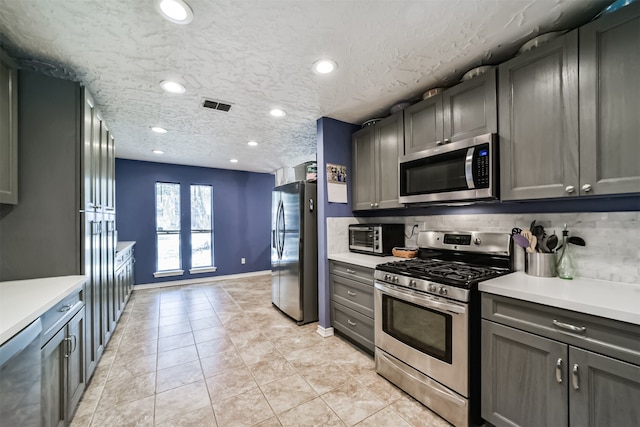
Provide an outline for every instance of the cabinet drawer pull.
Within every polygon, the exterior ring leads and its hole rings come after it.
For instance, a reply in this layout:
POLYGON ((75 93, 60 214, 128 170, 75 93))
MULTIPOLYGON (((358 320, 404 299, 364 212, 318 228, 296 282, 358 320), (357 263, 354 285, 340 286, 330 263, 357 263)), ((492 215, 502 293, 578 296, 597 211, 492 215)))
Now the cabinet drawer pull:
POLYGON ((562 383, 563 382, 562 377, 562 359, 560 358, 559 357, 556 363, 556 380, 558 383, 562 383))
POLYGON ((347 290, 347 293, 348 295, 353 297, 356 296, 356 293, 351 291, 347 290))
POLYGON ((71 353, 75 352, 77 348, 77 336, 75 335, 71 335, 71 336, 73 339, 73 344, 72 348, 71 353))
POLYGON ((68 304, 67 304, 63 306, 59 309, 59 312, 65 312, 69 311, 72 307, 72 305, 68 304))
POLYGON ((357 322, 354 322, 349 319, 347 319, 348 324, 352 326, 356 326, 357 324, 357 322))
POLYGON ((586 332, 586 327, 580 327, 576 326, 566 323, 560 322, 554 319, 553 324, 559 328, 567 330, 573 332, 578 333, 582 333, 586 332))
POLYGON ((579 385, 578 368, 579 370, 578 364, 574 364, 572 371, 572 384, 574 389, 577 390, 579 389, 579 385))
POLYGON ((347 267, 346 272, 352 274, 356 274, 356 271, 351 269, 348 269, 347 267))

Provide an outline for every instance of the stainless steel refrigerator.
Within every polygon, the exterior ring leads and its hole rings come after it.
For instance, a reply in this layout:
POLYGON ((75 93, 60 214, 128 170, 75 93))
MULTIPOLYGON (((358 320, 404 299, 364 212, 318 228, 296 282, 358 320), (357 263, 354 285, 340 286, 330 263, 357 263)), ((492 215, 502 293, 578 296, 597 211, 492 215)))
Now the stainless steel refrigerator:
POLYGON ((271 256, 272 278, 272 304, 300 324, 310 323, 318 320, 317 273, 317 225, 316 202, 317 188, 316 183, 301 181, 287 184, 274 188, 272 195, 272 235, 271 256))

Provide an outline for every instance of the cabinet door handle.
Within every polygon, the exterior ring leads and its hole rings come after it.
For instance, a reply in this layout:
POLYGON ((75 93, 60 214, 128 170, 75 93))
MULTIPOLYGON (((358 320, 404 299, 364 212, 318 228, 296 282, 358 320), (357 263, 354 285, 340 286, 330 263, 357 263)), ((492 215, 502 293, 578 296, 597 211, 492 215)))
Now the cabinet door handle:
POLYGON ((568 185, 565 189, 566 193, 570 194, 574 192, 575 191, 575 187, 572 185, 568 185))
POLYGON ((572 384, 574 389, 577 390, 579 389, 579 382, 578 371, 579 367, 578 364, 574 364, 573 366, 572 373, 572 384))
POLYGON ((348 324, 352 326, 356 326, 357 324, 357 322, 354 322, 349 319, 347 319, 348 324))
POLYGON ((370 207, 374 207, 374 203, 370 203, 370 207))
POLYGON ((566 323, 560 322, 554 319, 553 322, 554 325, 562 329, 577 333, 582 333, 586 332, 586 327, 580 327, 576 326, 566 323))
POLYGON ((439 139, 436 143, 437 146, 443 145, 443 142, 440 140, 439 139))
POLYGON ((582 191, 586 192, 590 192, 592 188, 593 187, 589 184, 585 184, 581 187, 582 191))
POLYGON ((71 353, 72 351, 72 353, 76 351, 77 347, 77 337, 74 333, 74 335, 71 335, 73 339, 73 345, 71 353))
POLYGON ((351 269, 347 269, 349 268, 346 269, 347 273, 354 274, 356 274, 356 271, 351 269))
POLYGON ((356 293, 351 291, 347 290, 347 293, 348 295, 353 297, 356 296, 356 293))
POLYGON ((71 350, 71 338, 69 337, 65 338, 64 337, 65 345, 65 353, 64 357, 67 358, 69 358, 72 351, 71 350))
POLYGON ((562 362, 563 362, 561 358, 558 358, 556 364, 556 380, 558 383, 562 383, 563 382, 562 377, 562 362))

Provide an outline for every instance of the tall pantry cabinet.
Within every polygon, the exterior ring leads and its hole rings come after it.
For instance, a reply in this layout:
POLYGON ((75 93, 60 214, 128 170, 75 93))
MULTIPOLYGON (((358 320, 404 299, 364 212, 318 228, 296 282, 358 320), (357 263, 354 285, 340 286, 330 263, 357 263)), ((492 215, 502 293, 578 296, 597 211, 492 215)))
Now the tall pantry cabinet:
POLYGON ((0 281, 56 276, 82 274, 88 278, 85 294, 86 325, 85 329, 86 379, 90 378, 112 333, 119 314, 109 309, 115 294, 115 166, 114 140, 87 90, 78 83, 51 77, 33 71, 20 71, 18 75, 18 133, 20 197, 17 205, 0 205, 0 259, 0 281))

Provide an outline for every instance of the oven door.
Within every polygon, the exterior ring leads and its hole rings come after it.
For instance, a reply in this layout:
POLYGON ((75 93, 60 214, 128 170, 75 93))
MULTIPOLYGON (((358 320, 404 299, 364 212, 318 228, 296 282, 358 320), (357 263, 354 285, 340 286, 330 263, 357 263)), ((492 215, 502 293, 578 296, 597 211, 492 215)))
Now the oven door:
POLYGON ((375 253, 375 244, 377 231, 374 227, 366 226, 349 226, 349 250, 354 251, 368 253, 375 253))
POLYGON ((375 346, 465 397, 469 397, 468 388, 468 305, 448 300, 420 292, 376 281, 374 298, 375 346))

